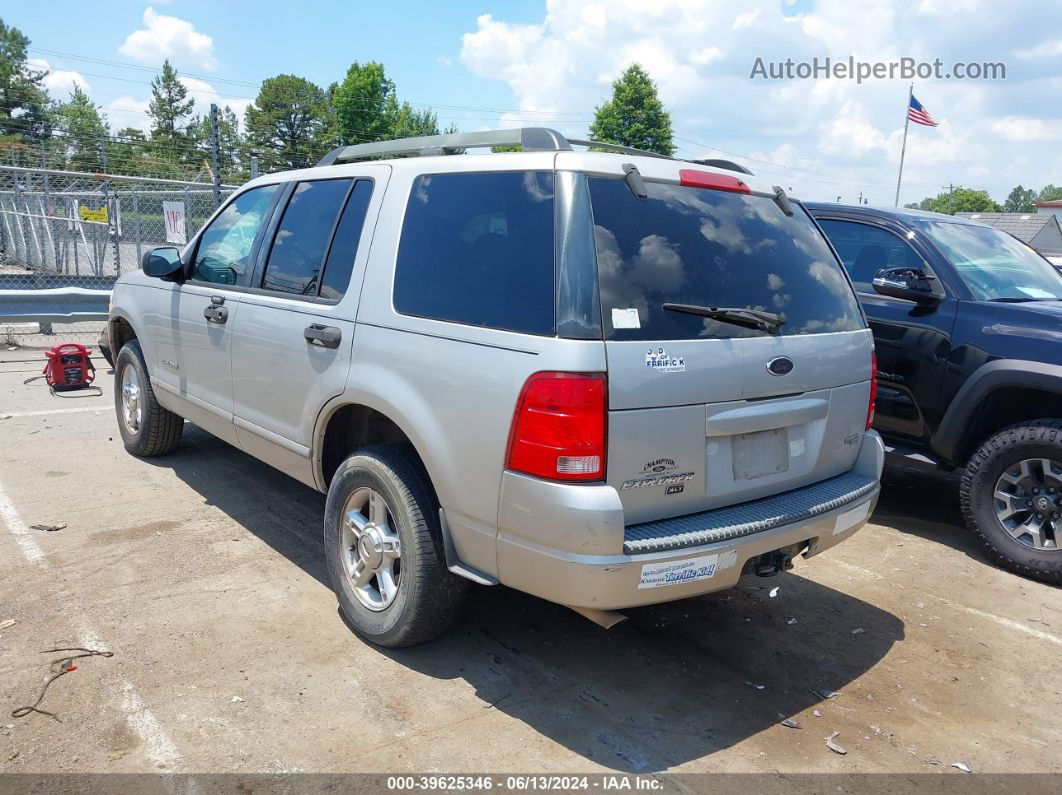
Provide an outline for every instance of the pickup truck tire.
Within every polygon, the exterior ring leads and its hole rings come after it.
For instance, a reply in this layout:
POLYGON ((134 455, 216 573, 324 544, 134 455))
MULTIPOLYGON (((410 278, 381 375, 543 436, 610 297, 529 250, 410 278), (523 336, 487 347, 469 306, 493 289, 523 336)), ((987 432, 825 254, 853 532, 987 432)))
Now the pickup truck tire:
POLYGON ((468 588, 468 581, 451 573, 446 566, 438 522, 438 506, 427 479, 408 446, 389 443, 365 447, 345 460, 334 474, 327 493, 324 523, 324 540, 328 571, 344 617, 357 634, 376 645, 395 648, 426 642, 443 633, 458 615, 468 588))
POLYGON ((150 382, 142 350, 137 340, 131 340, 123 346, 115 361, 114 371, 115 406, 119 431, 126 450, 131 454, 142 457, 160 456, 170 453, 177 447, 183 431, 184 419, 158 404, 150 382))
POLYGON ((981 540, 991 558, 1013 572, 1049 583, 1062 584, 1062 419, 1045 419, 1019 423, 1005 428, 986 440, 971 458, 962 475, 960 489, 961 508, 967 525, 981 540), (1017 537, 1025 520, 1035 532, 1017 537), (999 492, 1015 496, 1001 498, 999 492))

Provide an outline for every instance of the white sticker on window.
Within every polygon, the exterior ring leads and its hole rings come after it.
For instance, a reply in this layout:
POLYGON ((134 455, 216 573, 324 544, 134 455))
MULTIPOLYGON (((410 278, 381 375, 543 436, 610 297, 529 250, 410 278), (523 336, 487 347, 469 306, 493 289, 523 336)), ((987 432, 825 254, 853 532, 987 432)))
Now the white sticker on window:
POLYGON ((662 587, 712 578, 718 571, 735 566, 737 556, 735 550, 724 553, 697 557, 688 559, 642 565, 638 589, 662 587))
POLYGON ((870 502, 868 501, 837 516, 834 524, 833 535, 836 535, 846 531, 866 519, 870 511, 870 502))
POLYGON ((637 308, 612 308, 611 312, 612 322, 613 329, 636 329, 640 328, 640 320, 637 308))

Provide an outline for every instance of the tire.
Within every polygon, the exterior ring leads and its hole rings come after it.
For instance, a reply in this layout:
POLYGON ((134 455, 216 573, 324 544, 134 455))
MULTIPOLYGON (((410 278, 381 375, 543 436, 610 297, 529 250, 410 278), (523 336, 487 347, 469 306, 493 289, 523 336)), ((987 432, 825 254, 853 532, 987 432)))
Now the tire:
POLYGON ((1062 584, 1062 419, 1045 419, 1019 423, 1006 428, 986 440, 971 458, 962 475, 960 489, 961 508, 967 525, 981 540, 991 558, 1009 571, 1048 583, 1062 584), (997 496, 1000 492, 1016 495, 1008 499, 997 496), (1034 528, 1034 532, 1022 532, 1025 526, 1034 528), (1015 510, 1011 516, 1003 518, 1009 510, 1015 510), (1043 521, 1036 518, 1038 509, 1043 521))
POLYGON ((116 417, 120 434, 125 448, 129 453, 141 457, 161 456, 170 453, 177 447, 183 431, 184 419, 159 405, 155 397, 148 375, 142 350, 137 340, 131 340, 123 346, 115 360, 114 388, 116 417), (136 395, 134 405, 139 407, 138 422, 127 419, 123 399, 127 380, 135 378, 136 395))
POLYGON ((394 444, 368 446, 345 460, 335 474, 328 489, 324 522, 324 539, 328 571, 343 615, 357 634, 376 645, 393 648, 408 646, 428 641, 442 634, 458 615, 470 583, 446 569, 438 517, 438 505, 425 475, 407 446, 394 444), (356 522, 347 522, 346 516, 357 516, 356 522))

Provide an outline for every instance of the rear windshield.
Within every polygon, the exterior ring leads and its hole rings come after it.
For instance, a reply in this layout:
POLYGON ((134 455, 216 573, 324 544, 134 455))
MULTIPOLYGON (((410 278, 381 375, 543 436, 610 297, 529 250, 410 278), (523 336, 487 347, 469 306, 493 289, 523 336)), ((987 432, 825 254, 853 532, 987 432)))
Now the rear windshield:
POLYGON ((830 249, 806 213, 796 206, 794 216, 786 216, 772 199, 728 192, 647 182, 648 199, 638 199, 622 179, 590 178, 589 183, 594 221, 604 336, 612 340, 659 340, 761 336, 769 332, 664 309, 665 302, 709 307, 750 309, 774 313, 785 318, 778 334, 787 335, 850 331, 865 325, 853 291, 830 249))

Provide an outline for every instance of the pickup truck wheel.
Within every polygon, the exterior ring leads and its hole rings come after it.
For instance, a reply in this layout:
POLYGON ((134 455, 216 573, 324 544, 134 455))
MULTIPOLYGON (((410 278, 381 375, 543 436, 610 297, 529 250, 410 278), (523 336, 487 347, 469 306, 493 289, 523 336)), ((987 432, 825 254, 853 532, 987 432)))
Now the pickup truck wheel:
POLYGON ((993 559, 1011 571, 1050 583, 1062 583, 1062 420, 1040 420, 1021 423, 1008 427, 986 440, 974 454, 963 473, 960 489, 962 511, 967 524, 981 539, 993 559))
POLYGON ((441 547, 437 504, 423 476, 406 447, 396 444, 383 444, 365 448, 344 461, 334 475, 328 491, 325 511, 324 540, 329 574, 344 617, 358 634, 376 645, 388 647, 409 646, 432 639, 445 631, 459 612, 469 582, 447 571, 441 547))
POLYGON ((119 430, 125 448, 129 453, 143 457, 148 457, 168 454, 176 448, 182 435, 184 422, 183 418, 159 405, 155 397, 148 375, 143 353, 138 342, 133 340, 123 346, 115 361, 115 405, 119 430))

